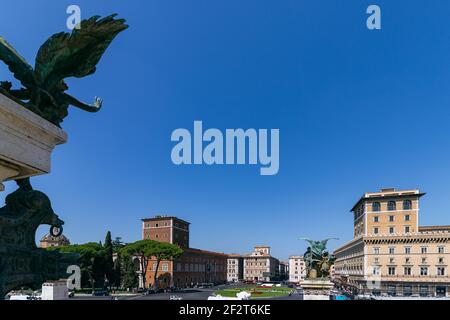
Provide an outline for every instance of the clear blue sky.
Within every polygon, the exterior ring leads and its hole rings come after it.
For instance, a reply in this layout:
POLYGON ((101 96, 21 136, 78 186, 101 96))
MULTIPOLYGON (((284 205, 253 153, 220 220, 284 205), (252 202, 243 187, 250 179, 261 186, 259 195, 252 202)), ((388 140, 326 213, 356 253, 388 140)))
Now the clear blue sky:
MULTIPOLYGON (((331 243, 331 249, 352 238, 352 217, 349 210, 364 191, 375 191, 383 187, 418 188, 428 193, 422 200, 421 225, 450 224, 450 30, 448 26, 450 7, 449 0, 417 1, 298 1, 225 0, 215 1, 106 1, 78 0, 84 17, 117 13, 128 20, 130 29, 118 37, 100 64, 97 73, 89 78, 69 80, 71 94, 90 102, 96 94, 105 100, 103 112, 93 115, 73 109, 63 126, 71 138, 66 145, 58 147, 53 156, 53 174, 33 179, 34 185, 52 198, 54 208, 66 222, 65 233, 73 242, 100 241, 107 230, 129 242, 141 237, 141 218, 161 213, 176 215, 192 223, 191 244, 195 247, 226 252, 246 253, 256 244, 272 245, 274 256, 282 258, 305 252, 305 245, 297 238, 304 236, 315 238, 338 237, 342 240, 331 243), (202 120, 205 127, 226 128, 279 128, 281 138, 280 171, 277 176, 262 177, 257 167, 176 167, 170 162, 171 132, 177 128, 191 128, 194 120, 202 120), (383 16, 381 32, 366 29, 366 7, 371 4, 380 4, 383 16)), ((38 48, 52 33, 65 30, 66 7, 74 1, 18 0, 1 3, 0 33, 32 62, 38 48)), ((0 79, 11 79, 8 71, 0 65, 0 79)), ((14 191, 14 183, 7 183, 7 192, 14 191)))

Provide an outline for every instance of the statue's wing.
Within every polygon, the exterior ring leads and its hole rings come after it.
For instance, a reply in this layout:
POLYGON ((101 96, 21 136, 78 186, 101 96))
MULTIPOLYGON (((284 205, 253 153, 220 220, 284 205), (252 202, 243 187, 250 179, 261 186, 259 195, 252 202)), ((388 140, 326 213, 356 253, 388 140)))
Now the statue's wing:
POLYGON ((312 246, 314 243, 314 241, 308 238, 302 238, 304 237, 300 238, 299 239, 299 240, 303 240, 307 242, 312 246))
POLYGON ((19 80, 25 87, 35 84, 34 78, 34 74, 33 69, 19 53, 2 37, 0 35, 0 60, 4 62, 8 67, 10 71, 14 74, 15 78, 19 80))
POLYGON ((124 19, 115 19, 116 14, 101 19, 97 16, 82 21, 79 29, 75 28, 71 34, 67 33, 58 33, 49 38, 41 47, 37 55, 35 68, 36 76, 39 82, 46 90, 50 90, 62 80, 66 78, 73 77, 81 78, 93 74, 96 70, 96 66, 114 38, 121 32, 128 28, 124 19))

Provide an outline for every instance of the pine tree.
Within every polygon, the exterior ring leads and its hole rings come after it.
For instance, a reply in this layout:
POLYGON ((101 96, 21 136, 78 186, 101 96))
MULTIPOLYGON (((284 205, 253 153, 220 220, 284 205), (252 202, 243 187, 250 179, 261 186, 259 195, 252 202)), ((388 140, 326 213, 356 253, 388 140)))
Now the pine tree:
POLYGON ((113 249, 111 236, 111 232, 109 231, 108 230, 105 240, 104 248, 105 250, 105 276, 111 286, 114 281, 113 268, 114 267, 113 254, 113 249))
POLYGON ((113 253, 119 253, 119 252, 125 245, 125 243, 123 242, 121 237, 117 237, 112 241, 113 253))
POLYGON ((122 270, 121 264, 121 260, 120 256, 117 256, 117 258, 114 262, 113 271, 113 281, 112 286, 116 287, 114 288, 118 288, 121 286, 122 270))

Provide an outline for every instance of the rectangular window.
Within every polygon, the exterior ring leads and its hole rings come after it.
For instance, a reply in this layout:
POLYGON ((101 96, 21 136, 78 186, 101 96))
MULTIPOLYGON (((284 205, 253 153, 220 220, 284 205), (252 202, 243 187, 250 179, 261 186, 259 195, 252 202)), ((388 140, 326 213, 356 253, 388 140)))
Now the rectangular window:
POLYGON ((167 272, 169 269, 169 267, 167 263, 163 263, 162 266, 162 271, 167 272))
POLYGON ((374 248, 374 254, 378 254, 376 255, 380 254, 380 248, 376 247, 378 248, 374 248))
POLYGON ((395 228, 393 227, 389 227, 389 232, 390 234, 394 234, 395 232, 395 228))
POLYGON ((380 267, 378 266, 374 266, 373 269, 373 275, 380 275, 380 267))
POLYGON ((389 250, 389 254, 392 254, 390 255, 395 254, 395 247, 390 247, 389 250))
POLYGON ((428 274, 428 267, 421 267, 420 270, 420 275, 423 276, 427 276, 428 274))
POLYGON ((375 223, 379 222, 379 217, 378 216, 374 216, 373 220, 375 223))
POLYGON ((410 215, 405 215, 405 221, 408 221, 406 222, 410 221, 410 215))
POLYGON ((406 276, 410 276, 411 274, 411 267, 405 267, 404 270, 404 275, 406 276))
POLYGON ((419 288, 419 294, 421 297, 425 297, 429 295, 429 287, 425 285, 421 285, 419 288))
POLYGON ((394 222, 395 220, 395 216, 391 215, 390 217, 389 215, 389 222, 394 222))
POLYGON ((410 233, 410 227, 409 226, 405 226, 405 233, 410 233))
POLYGON ((374 229, 374 234, 378 234, 379 233, 379 229, 380 228, 376 227, 374 229))
POLYGON ((391 277, 392 276, 396 274, 396 268, 394 267, 389 267, 388 269, 388 273, 391 277))
POLYGON ((405 247, 405 254, 411 254, 411 247, 405 247))
POLYGON ((445 252, 445 251, 444 247, 440 246, 439 248, 438 246, 438 253, 440 254, 444 254, 445 252))
POLYGON ((423 254, 427 254, 427 247, 421 247, 421 253, 423 254))
POLYGON ((445 276, 445 267, 438 267, 437 270, 437 276, 445 276))

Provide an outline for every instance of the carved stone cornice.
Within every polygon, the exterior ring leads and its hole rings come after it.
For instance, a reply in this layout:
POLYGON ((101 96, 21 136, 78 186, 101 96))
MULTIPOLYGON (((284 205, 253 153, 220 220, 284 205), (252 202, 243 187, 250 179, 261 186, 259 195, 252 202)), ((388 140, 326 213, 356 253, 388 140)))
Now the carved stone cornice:
POLYGON ((16 102, 0 93, 0 191, 2 188, 1 182, 13 179, 18 179, 48 173, 50 172, 51 164, 51 154, 56 145, 62 144, 67 141, 67 134, 61 129, 35 114, 16 102))

